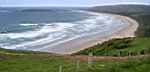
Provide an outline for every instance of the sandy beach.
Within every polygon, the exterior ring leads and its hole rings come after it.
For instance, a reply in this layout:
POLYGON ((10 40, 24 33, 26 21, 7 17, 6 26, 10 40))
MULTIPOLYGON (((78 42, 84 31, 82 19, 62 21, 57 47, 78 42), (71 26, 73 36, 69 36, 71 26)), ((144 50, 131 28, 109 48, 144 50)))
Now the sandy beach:
MULTIPOLYGON (((83 50, 98 43, 103 43, 101 42, 107 41, 113 38, 120 38, 131 37, 135 37, 135 32, 137 29, 139 24, 134 20, 128 17, 124 16, 109 14, 105 14, 108 15, 109 15, 117 17, 119 19, 120 19, 127 24, 125 27, 122 27, 117 30, 109 35, 102 35, 99 33, 86 36, 75 39, 73 39, 63 43, 61 43, 58 45, 51 46, 47 48, 38 50, 36 51, 41 51, 53 53, 60 54, 70 54, 75 53, 81 50, 83 50)), ((100 13, 95 13, 98 14, 100 13)))

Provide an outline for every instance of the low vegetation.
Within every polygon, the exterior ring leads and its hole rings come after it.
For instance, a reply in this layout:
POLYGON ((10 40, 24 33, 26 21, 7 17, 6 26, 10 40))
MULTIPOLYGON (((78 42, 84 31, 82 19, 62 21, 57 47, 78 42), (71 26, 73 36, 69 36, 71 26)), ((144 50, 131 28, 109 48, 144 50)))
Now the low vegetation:
POLYGON ((101 44, 98 44, 89 48, 88 48, 85 50, 81 51, 78 53, 76 54, 83 55, 88 55, 89 53, 93 53, 93 55, 100 56, 129 56, 129 55, 133 56, 140 55, 149 54, 150 52, 150 43, 149 45, 150 41, 150 38, 144 37, 140 38, 131 38, 117 39, 113 39, 105 42, 101 44))
POLYGON ((139 37, 150 37, 150 24, 149 20, 150 18, 150 14, 143 14, 139 15, 141 14, 137 15, 139 14, 135 15, 137 14, 131 16, 131 17, 136 20, 138 21, 139 25, 137 32, 136 30, 136 35, 139 37))

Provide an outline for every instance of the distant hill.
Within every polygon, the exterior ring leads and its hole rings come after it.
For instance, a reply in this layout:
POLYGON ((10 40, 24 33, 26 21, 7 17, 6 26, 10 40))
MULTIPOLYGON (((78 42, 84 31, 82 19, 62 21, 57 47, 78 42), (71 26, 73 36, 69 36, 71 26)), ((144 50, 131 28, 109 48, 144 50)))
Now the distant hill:
POLYGON ((126 4, 128 5, 116 5, 102 6, 96 6, 88 9, 88 10, 98 12, 112 13, 123 14, 127 15, 131 14, 144 13, 150 13, 150 6, 146 5, 130 5, 126 4))
POLYGON ((42 12, 41 11, 43 12, 52 11, 54 10, 48 9, 25 9, 20 11, 25 12, 40 12, 38 11, 42 12))
POLYGON ((87 7, 0 7, 0 12, 5 12, 3 11, 7 12, 5 11, 12 11, 10 12, 14 11, 13 12, 19 11, 24 12, 42 12, 40 11, 45 12, 49 11, 62 10, 60 11, 65 10, 70 10, 74 9, 75 11, 75 9, 79 10, 82 9, 80 10, 87 9, 87 7))

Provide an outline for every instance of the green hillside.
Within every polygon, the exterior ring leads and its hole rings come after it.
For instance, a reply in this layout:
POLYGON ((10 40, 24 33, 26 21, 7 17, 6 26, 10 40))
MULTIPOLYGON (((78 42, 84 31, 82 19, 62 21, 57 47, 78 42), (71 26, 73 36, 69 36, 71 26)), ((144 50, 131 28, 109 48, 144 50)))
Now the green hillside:
POLYGON ((138 55, 149 54, 150 52, 150 39, 148 36, 147 38, 145 37, 141 38, 131 38, 117 39, 113 39, 105 42, 101 44, 98 44, 89 48, 88 48, 85 50, 81 51, 78 53, 76 54, 87 55, 90 53, 93 53, 93 55, 102 56, 127 56, 131 55, 134 56, 138 55))

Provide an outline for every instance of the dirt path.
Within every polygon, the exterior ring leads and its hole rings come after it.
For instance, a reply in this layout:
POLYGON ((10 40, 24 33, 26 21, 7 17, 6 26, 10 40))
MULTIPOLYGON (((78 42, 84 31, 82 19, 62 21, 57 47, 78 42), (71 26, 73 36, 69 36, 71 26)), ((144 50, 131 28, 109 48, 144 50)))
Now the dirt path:
POLYGON ((69 59, 74 59, 84 61, 88 61, 90 59, 94 61, 125 61, 131 58, 141 58, 145 57, 150 56, 150 55, 144 55, 130 56, 119 57, 111 56, 93 56, 81 55, 77 55, 75 56, 64 56, 64 58, 69 59))

